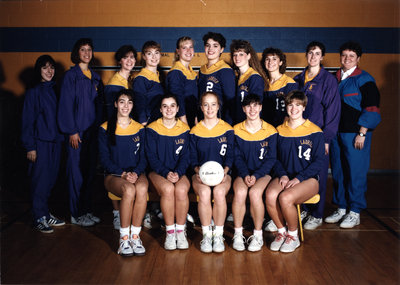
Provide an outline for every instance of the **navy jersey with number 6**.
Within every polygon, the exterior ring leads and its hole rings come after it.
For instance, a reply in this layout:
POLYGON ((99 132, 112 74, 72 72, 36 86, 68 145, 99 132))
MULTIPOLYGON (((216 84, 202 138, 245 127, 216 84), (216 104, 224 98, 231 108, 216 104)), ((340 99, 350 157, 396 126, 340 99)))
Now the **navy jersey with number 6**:
POLYGON ((244 121, 234 126, 235 140, 235 163, 234 163, 240 177, 244 178, 248 175, 254 175, 258 179, 270 173, 276 161, 276 151, 277 131, 273 126, 263 121, 261 129, 255 133, 248 132, 245 126, 245 121, 244 121))
POLYGON ((222 120, 219 120, 218 124, 210 130, 204 126, 203 121, 201 121, 194 127, 192 129, 190 133, 190 159, 192 167, 200 166, 207 161, 215 161, 221 164, 222 166, 231 168, 234 160, 234 134, 233 129, 229 124, 222 120))
POLYGON ((310 178, 316 177, 319 173, 323 166, 325 153, 323 132, 319 127, 307 119, 303 124, 294 129, 293 129, 285 122, 277 128, 278 133, 277 146, 277 161, 275 165, 275 171, 278 177, 286 175, 291 179, 296 178, 301 182, 310 178))
POLYGON ((150 124, 146 129, 146 153, 150 167, 154 171, 165 178, 169 172, 177 172, 179 176, 185 175, 187 168, 189 165, 189 127, 179 119, 174 127, 170 129, 166 128, 162 122, 162 117, 156 121, 150 124))

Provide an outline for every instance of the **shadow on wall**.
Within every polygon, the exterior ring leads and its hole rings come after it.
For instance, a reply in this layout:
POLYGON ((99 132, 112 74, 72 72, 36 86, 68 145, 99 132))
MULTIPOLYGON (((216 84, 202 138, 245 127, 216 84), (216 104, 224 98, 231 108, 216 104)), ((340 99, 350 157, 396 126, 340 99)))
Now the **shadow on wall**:
POLYGON ((3 88, 3 85, 6 79, 3 65, 0 61, 0 143, 0 184, 2 189, 7 189, 11 187, 15 190, 24 188, 27 184, 26 173, 27 167, 27 163, 25 158, 25 154, 22 148, 20 140, 21 122, 21 115, 23 103, 23 96, 18 96, 12 92, 3 88))

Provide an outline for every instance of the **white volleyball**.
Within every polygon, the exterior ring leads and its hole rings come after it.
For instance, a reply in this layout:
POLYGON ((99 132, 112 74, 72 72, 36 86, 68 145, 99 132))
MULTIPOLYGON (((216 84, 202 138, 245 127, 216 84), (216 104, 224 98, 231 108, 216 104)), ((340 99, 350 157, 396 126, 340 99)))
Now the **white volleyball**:
POLYGON ((224 170, 222 166, 222 165, 215 161, 207 161, 200 167, 199 174, 201 181, 206 185, 210 186, 214 186, 220 184, 224 177, 224 170))

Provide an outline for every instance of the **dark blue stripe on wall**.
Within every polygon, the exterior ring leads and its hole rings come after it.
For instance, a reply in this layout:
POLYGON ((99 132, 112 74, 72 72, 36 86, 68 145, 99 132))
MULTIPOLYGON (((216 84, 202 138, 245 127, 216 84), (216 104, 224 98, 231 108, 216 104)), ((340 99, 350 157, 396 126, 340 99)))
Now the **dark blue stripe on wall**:
POLYGON ((163 52, 174 52, 176 40, 183 35, 191 36, 196 42, 195 49, 200 53, 203 49, 202 36, 209 31, 220 32, 227 38, 227 53, 231 39, 245 39, 251 42, 257 52, 261 52, 265 48, 271 46, 280 48, 286 52, 303 52, 307 44, 314 39, 325 43, 328 53, 336 53, 341 44, 349 40, 358 41, 362 46, 365 53, 399 53, 399 40, 400 28, 306 28, 284 27, 229 27, 225 28, 219 27, 194 27, 188 28, 166 27, 86 27, 36 28, 27 27, 23 28, 0 28, 0 52, 69 52, 77 39, 83 37, 89 37, 93 39, 96 51, 103 52, 114 52, 123 44, 133 44, 139 51, 146 40, 155 40, 161 44, 163 52))

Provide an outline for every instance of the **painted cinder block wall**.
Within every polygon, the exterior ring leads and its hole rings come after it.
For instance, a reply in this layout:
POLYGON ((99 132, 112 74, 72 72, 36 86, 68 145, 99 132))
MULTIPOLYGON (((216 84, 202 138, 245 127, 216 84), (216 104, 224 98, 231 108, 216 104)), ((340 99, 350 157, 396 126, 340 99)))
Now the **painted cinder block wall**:
MULTIPOLYGON (((197 53, 192 65, 199 66, 205 62, 201 39, 201 35, 210 30, 224 33, 228 40, 226 51, 228 52, 230 41, 235 38, 242 38, 250 41, 260 54, 264 48, 272 45, 282 49, 287 53, 289 67, 305 67, 304 47, 309 40, 319 40, 325 43, 328 51, 324 61, 324 67, 339 67, 338 47, 345 41, 352 39, 362 42, 365 52, 361 59, 360 67, 366 70, 374 76, 381 93, 381 106, 382 122, 374 133, 372 153, 371 168, 379 170, 399 170, 399 164, 399 77, 399 4, 397 0, 303 0, 293 1, 287 0, 253 1, 201 0, 172 1, 166 0, 130 1, 122 0, 42 0, 4 1, 0 2, 0 54, 1 88, 18 98, 25 93, 24 72, 33 66, 34 62, 40 54, 50 53, 65 71, 71 66, 69 51, 77 37, 93 37, 95 46, 95 55, 99 66, 114 67, 113 53, 121 45, 126 43, 133 44, 139 51, 144 41, 151 39, 162 42, 163 50, 162 66, 171 66, 175 41, 179 36, 188 35, 196 39, 195 49, 197 53)), ((105 69, 100 72, 105 84, 114 71, 105 69)), ((224 58, 229 61, 229 54, 225 53, 224 58)), ((287 73, 292 77, 296 73, 287 73)))

